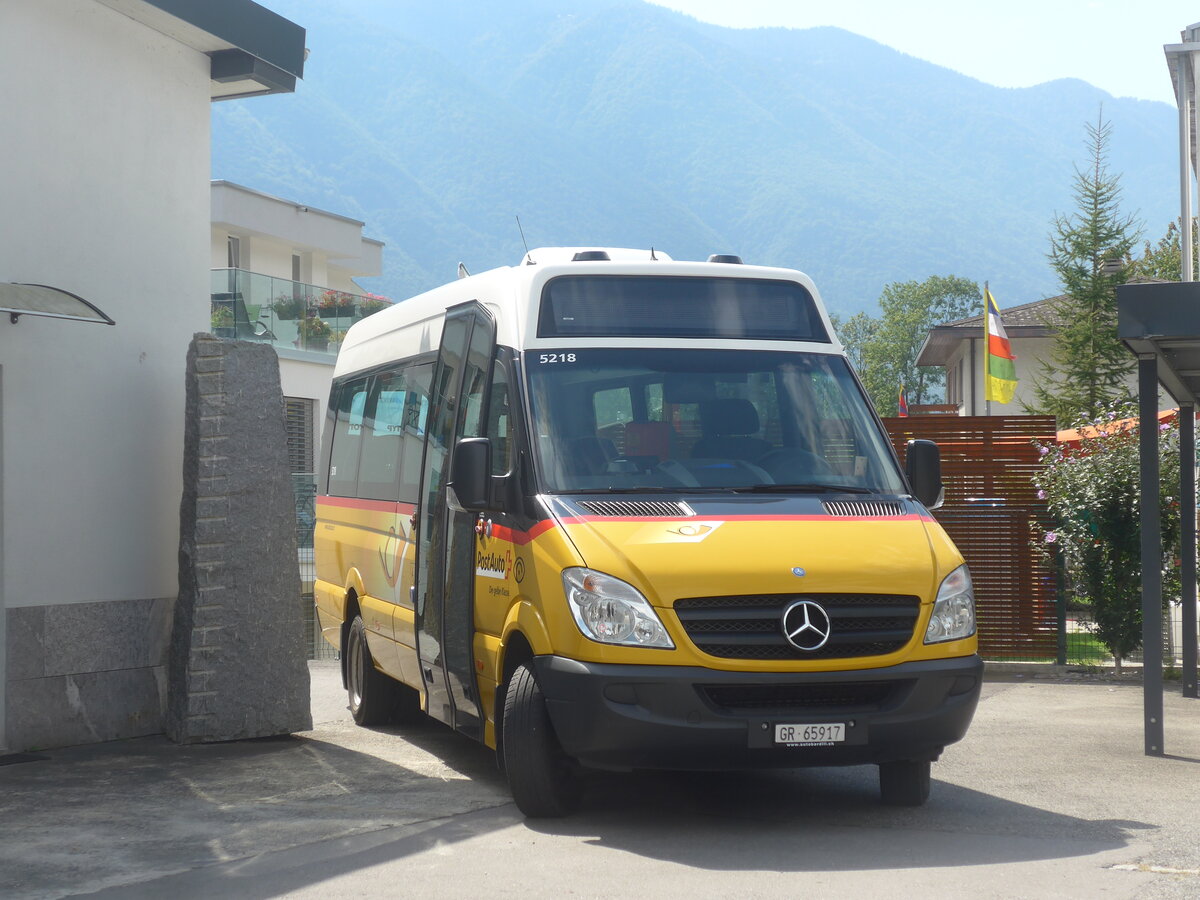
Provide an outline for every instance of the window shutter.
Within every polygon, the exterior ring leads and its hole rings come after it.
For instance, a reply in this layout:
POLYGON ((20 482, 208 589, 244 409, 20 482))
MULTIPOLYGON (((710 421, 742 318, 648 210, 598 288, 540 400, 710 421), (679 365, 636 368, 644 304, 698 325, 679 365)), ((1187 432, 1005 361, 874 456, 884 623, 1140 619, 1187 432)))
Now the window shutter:
POLYGON ((303 398, 284 397, 289 470, 294 474, 310 474, 315 471, 314 430, 315 400, 303 398))

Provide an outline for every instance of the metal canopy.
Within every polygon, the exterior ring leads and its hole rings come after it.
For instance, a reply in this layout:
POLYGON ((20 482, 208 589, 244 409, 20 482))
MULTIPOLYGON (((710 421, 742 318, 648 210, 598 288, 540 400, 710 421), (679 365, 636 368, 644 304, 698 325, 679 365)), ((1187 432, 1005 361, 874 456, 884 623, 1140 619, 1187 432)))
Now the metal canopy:
POLYGON ((7 312, 11 323, 16 324, 20 315, 29 315, 95 323, 100 324, 115 325, 115 321, 93 304, 74 294, 60 289, 44 285, 12 283, 0 283, 0 313, 7 312))
MULTIPOLYGON (((1179 403, 1181 555, 1183 666, 1183 696, 1197 698, 1197 576, 1195 468, 1196 464, 1195 417, 1200 389, 1200 281, 1121 285, 1116 288, 1118 311, 1118 336, 1138 358, 1139 413, 1142 422, 1157 421, 1159 384, 1179 403)), ((1156 428, 1143 428, 1140 433, 1141 547, 1143 640, 1144 746, 1146 755, 1164 756, 1162 645, 1162 542, 1159 497, 1160 463, 1156 428)))
POLYGON ((1152 356, 1158 361, 1158 379, 1175 400, 1181 403, 1196 404, 1200 395, 1200 282, 1165 282, 1117 286, 1118 310, 1118 335, 1132 352, 1141 357, 1152 356))

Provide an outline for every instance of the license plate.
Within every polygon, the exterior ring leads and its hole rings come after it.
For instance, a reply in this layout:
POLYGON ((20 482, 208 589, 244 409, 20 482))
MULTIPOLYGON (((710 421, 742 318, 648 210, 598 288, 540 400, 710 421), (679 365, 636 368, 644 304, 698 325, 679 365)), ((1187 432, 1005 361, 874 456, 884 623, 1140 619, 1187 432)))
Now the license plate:
POLYGON ((791 746, 821 745, 846 742, 846 723, 817 723, 813 724, 775 724, 775 743, 791 746))

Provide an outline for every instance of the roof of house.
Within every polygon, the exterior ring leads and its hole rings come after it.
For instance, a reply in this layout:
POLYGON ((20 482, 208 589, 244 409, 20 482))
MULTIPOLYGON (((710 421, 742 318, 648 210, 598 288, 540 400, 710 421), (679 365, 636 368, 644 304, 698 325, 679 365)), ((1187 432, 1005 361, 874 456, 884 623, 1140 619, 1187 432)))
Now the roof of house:
MULTIPOLYGON (((1053 336, 1063 321, 1069 296, 1064 294, 1000 310, 1001 321, 1010 340, 1047 337, 1053 336)), ((981 314, 937 325, 931 329, 918 354, 917 366, 945 366, 958 350, 961 342, 974 337, 982 338, 983 318, 981 314)), ((1131 279, 1130 283, 1157 283, 1161 279, 1131 279)))
MULTIPOLYGON (((1039 326, 1050 328, 1057 327, 1062 322, 1061 303, 1067 299, 1067 294, 1053 297, 1016 306, 1001 310, 1001 319, 1005 328, 1039 326)), ((934 328, 982 328, 982 314, 941 324, 934 328)))
MULTIPOLYGON (((1044 337, 1053 335, 1062 321, 1065 294, 1001 310, 1000 316, 1006 332, 1010 339, 1044 337)), ((931 329, 920 350, 916 361, 918 366, 946 366, 958 350, 962 341, 983 335, 983 313, 977 315, 941 324, 931 329)))

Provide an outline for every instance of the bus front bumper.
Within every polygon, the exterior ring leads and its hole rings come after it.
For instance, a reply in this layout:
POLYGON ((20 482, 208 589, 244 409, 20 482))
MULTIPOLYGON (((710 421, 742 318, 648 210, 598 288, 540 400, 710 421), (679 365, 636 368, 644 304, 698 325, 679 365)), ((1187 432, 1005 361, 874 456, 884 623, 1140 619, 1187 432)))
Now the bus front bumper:
POLYGON ((978 655, 941 660, 912 662, 884 668, 816 673, 758 673, 721 671, 696 667, 640 666, 587 663, 555 656, 534 657, 534 666, 556 734, 566 753, 587 767, 614 769, 721 769, 852 765, 937 758, 945 746, 962 739, 971 721, 980 695, 983 665, 978 655), (843 729, 782 729, 778 726, 843 725, 843 729))

